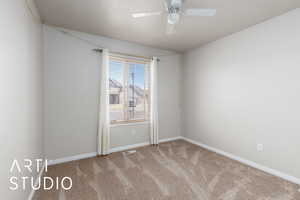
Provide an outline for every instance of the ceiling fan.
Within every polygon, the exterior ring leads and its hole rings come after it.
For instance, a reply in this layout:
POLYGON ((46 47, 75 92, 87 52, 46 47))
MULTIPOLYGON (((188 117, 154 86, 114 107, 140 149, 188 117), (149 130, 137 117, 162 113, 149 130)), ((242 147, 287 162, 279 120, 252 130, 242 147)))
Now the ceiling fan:
MULTIPOLYGON (((184 0, 164 0, 165 7, 167 15, 167 27, 166 32, 167 34, 171 34, 175 33, 175 29, 176 23, 177 25, 179 21, 181 16, 212 16, 216 15, 216 9, 210 9, 204 8, 206 9, 198 8, 193 8, 183 9, 183 6, 184 0)), ((153 16, 160 15, 164 12, 162 11, 158 11, 154 12, 144 12, 132 13, 132 17, 135 18, 139 18, 153 16)))

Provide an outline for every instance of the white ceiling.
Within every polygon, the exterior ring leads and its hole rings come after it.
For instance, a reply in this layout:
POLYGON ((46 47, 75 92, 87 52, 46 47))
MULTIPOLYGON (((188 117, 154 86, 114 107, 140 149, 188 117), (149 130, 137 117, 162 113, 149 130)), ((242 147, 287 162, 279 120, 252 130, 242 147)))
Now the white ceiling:
POLYGON ((166 16, 157 16, 135 19, 131 17, 131 12, 150 11, 157 11, 164 10, 164 4, 163 0, 36 0, 37 6, 40 12, 42 18, 46 24, 58 26, 84 32, 138 43, 154 47, 182 52, 199 46, 225 36, 284 13, 300 6, 300 0, 185 0, 185 7, 214 8, 218 9, 215 17, 183 17, 177 27, 177 32, 173 35, 165 35, 166 16))

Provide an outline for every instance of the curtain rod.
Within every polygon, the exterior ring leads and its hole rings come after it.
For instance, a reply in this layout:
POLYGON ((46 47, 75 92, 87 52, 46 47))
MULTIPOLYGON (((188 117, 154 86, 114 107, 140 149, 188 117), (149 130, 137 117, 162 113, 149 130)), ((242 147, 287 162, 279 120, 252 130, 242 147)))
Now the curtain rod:
MULTIPOLYGON (((149 57, 134 55, 130 54, 126 54, 118 52, 110 52, 114 54, 119 54, 125 56, 138 58, 147 59, 154 59, 150 57, 149 57)), ((92 50, 96 52, 102 53, 103 49, 99 48, 95 49, 92 50)), ((161 59, 157 59, 158 63, 160 60, 161 59)))
MULTIPOLYGON (((98 52, 102 53, 102 51, 104 48, 86 39, 82 38, 81 37, 71 33, 69 31, 59 28, 51 26, 55 29, 60 32, 64 34, 67 34, 75 38, 85 42, 96 47, 98 48, 92 50, 98 52)), ((146 59, 152 59, 154 58, 141 56, 126 54, 118 52, 111 52, 113 53, 122 55, 130 57, 134 57, 146 59)), ((169 56, 167 55, 159 55, 162 56, 169 56)), ((157 59, 158 63, 160 60, 161 59, 157 59)))

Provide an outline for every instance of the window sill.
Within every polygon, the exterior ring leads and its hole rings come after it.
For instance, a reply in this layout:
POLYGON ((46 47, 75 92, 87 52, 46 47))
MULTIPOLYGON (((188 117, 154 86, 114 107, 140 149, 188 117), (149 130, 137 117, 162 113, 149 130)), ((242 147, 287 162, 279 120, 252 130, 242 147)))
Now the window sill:
POLYGON ((142 121, 140 122, 128 122, 120 123, 110 124, 111 129, 112 128, 122 126, 128 126, 143 125, 147 125, 151 123, 148 121, 142 121))

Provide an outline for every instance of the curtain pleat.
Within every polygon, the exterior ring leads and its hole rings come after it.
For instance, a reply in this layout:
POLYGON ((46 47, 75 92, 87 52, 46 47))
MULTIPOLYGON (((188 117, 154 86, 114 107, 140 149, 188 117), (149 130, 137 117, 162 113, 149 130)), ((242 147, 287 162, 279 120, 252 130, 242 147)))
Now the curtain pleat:
POLYGON ((100 88, 99 109, 99 113, 98 134, 98 155, 105 155, 109 154, 110 144, 110 127, 109 106, 109 53, 108 49, 103 49, 102 54, 102 62, 100 78, 100 88))
POLYGON ((158 65, 157 59, 158 58, 154 57, 151 63, 150 68, 150 76, 151 82, 150 80, 151 85, 150 90, 151 90, 150 95, 151 93, 150 108, 150 144, 155 145, 159 144, 159 139, 158 120, 158 83, 157 79, 158 69, 157 63, 158 65))

